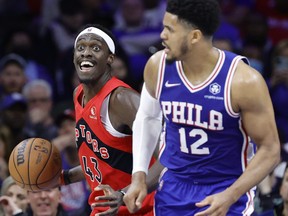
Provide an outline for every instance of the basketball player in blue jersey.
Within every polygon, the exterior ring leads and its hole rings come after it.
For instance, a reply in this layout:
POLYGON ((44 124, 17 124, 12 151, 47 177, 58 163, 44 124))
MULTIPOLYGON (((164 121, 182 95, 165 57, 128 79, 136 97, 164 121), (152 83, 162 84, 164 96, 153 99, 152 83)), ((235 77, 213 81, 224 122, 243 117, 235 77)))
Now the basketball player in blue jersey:
POLYGON ((140 105, 133 126, 133 168, 132 183, 123 200, 131 213, 141 208, 142 202, 147 193, 146 177, 148 165, 159 136, 161 132, 160 161, 165 168, 161 173, 158 187, 155 197, 155 215, 225 216, 251 215, 253 211, 253 199, 255 186, 270 173, 279 161, 279 152, 280 146, 271 102, 265 82, 260 73, 249 66, 246 58, 238 55, 215 48, 212 43, 213 35, 217 28, 220 21, 220 11, 217 0, 168 0, 166 12, 163 21, 164 28, 161 34, 162 43, 165 48, 152 56, 147 62, 144 73, 144 83, 141 95, 140 105), (164 116, 164 127, 160 124, 164 116), (255 142, 257 151, 253 152, 255 142))

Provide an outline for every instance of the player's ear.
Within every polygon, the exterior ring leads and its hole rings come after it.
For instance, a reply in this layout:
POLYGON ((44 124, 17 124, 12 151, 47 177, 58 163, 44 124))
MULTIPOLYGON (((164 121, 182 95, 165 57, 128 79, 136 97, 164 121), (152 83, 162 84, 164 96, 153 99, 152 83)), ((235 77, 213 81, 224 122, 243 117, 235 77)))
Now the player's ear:
POLYGON ((115 56, 114 54, 110 54, 107 60, 107 64, 111 65, 113 63, 115 56))
POLYGON ((198 42, 203 36, 202 32, 198 29, 194 29, 190 31, 189 35, 191 44, 194 44, 198 42))

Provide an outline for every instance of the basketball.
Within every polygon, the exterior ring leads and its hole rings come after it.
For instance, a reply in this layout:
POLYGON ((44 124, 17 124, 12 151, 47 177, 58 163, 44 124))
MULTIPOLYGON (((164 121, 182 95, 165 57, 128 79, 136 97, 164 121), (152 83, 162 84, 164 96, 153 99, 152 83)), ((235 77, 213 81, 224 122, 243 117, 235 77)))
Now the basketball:
POLYGON ((39 138, 30 138, 22 141, 15 147, 11 153, 9 160, 9 170, 10 174, 15 181, 17 185, 27 190, 32 191, 39 191, 43 190, 50 189, 58 185, 58 180, 62 169, 60 152, 52 143, 47 140, 39 138))

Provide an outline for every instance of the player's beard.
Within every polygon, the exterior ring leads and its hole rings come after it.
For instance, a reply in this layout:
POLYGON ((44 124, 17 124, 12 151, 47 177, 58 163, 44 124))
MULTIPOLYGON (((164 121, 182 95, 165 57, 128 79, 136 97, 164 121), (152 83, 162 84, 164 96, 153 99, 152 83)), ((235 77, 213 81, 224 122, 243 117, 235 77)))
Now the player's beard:
POLYGON ((181 58, 179 56, 184 56, 185 55, 186 55, 188 51, 187 38, 187 37, 184 39, 183 39, 179 49, 180 51, 180 55, 178 55, 178 56, 178 57, 173 55, 168 58, 166 58, 166 62, 167 64, 171 64, 176 61, 181 60, 181 58))
POLYGON ((84 79, 86 78, 83 79, 79 78, 79 82, 83 84, 88 85, 95 83, 95 80, 93 79, 84 79))

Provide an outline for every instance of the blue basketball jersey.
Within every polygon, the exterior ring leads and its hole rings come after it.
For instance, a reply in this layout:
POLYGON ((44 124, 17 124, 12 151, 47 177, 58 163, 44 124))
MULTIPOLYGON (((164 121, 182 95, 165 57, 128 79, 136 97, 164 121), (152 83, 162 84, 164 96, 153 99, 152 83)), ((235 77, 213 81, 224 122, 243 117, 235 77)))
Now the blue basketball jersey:
POLYGON ((179 178, 188 179, 192 182, 197 183, 209 184, 238 178, 243 172, 249 161, 254 154, 253 149, 253 145, 242 124, 240 114, 233 111, 231 104, 231 86, 232 78, 238 62, 242 60, 248 64, 248 60, 242 56, 236 55, 230 52, 219 50, 219 59, 214 69, 208 78, 200 84, 195 86, 190 83, 185 75, 181 62, 177 61, 170 64, 165 62, 166 55, 163 53, 159 70, 156 96, 160 102, 165 122, 162 145, 160 147, 160 162, 179 178))

